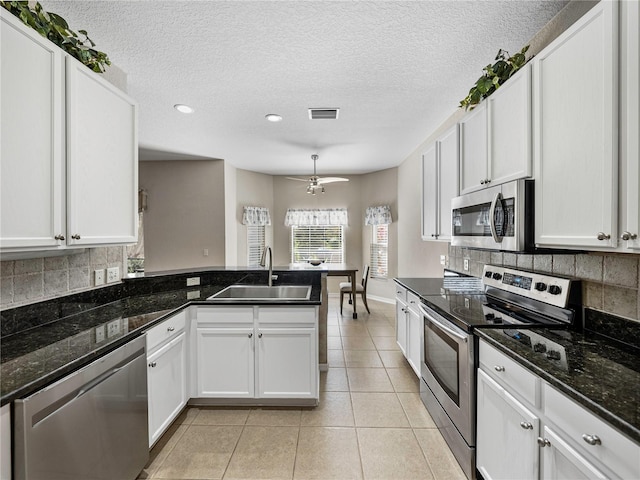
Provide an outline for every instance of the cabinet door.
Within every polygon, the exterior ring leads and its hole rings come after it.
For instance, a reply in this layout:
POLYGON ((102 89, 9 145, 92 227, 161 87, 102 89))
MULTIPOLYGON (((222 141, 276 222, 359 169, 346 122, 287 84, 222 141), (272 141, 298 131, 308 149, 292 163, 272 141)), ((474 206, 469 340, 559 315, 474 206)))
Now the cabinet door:
POLYGON ((254 398, 254 332, 253 328, 197 328, 197 351, 196 356, 197 367, 196 380, 198 397, 247 398, 254 398))
POLYGON ((538 455, 537 434, 539 430, 539 419, 497 383, 486 375, 482 370, 478 370, 477 385, 477 439, 476 443, 477 467, 485 480, 495 480, 538 479, 538 455))
POLYGON ((531 125, 532 112, 531 107, 531 65, 527 64, 504 84, 491 96, 487 98, 489 127, 488 128, 489 139, 488 176, 491 186, 531 176, 532 170, 531 125))
POLYGON ((458 125, 455 125, 444 134, 438 141, 438 202, 437 229, 438 239, 447 241, 451 240, 452 230, 451 200, 459 195, 459 144, 458 125))
POLYGON ((572 448, 557 434, 545 425, 543 432, 543 437, 548 443, 541 450, 541 478, 545 480, 562 480, 566 479, 577 480, 604 480, 609 478, 594 465, 572 448))
POLYGON ((396 337, 397 343, 405 358, 407 357, 407 323, 408 321, 406 311, 407 304, 396 299, 396 337))
POLYGON ((463 118, 460 123, 460 193, 464 194, 485 188, 487 177, 487 157, 488 153, 487 138, 487 113, 486 102, 482 102, 463 118))
POLYGON ((182 333, 148 357, 148 384, 149 446, 153 445, 175 419, 187 402, 186 342, 186 333, 182 333))
POLYGON ((317 337, 315 328, 260 328, 258 332, 258 382, 258 398, 318 398, 318 378, 317 337))
POLYGON ((12 457, 11 450, 11 404, 7 404, 0 409, 0 480, 12 480, 12 465, 11 461, 12 457))
POLYGON ((422 317, 411 309, 408 309, 407 318, 407 360, 418 377, 419 379, 421 375, 422 349, 423 342, 422 339, 423 334, 422 321, 422 317))
POLYGON ((617 2, 604 1, 597 4, 571 27, 534 58, 534 90, 535 232, 536 244, 543 246, 574 247, 615 247, 617 236, 618 88, 617 68, 617 2))
POLYGON ((1 89, 0 196, 0 248, 40 247, 55 247, 64 242, 54 237, 64 235, 63 222, 63 134, 61 129, 63 118, 63 82, 62 53, 59 48, 33 30, 26 27, 12 15, 1 9, 0 54, 2 61, 0 85, 1 89))
POLYGON ((621 30, 621 99, 620 103, 621 111, 621 147, 620 156, 621 160, 620 185, 622 189, 621 198, 622 216, 619 230, 621 234, 622 246, 627 249, 640 249, 640 137, 638 133, 640 129, 640 2, 626 1, 620 3, 622 22, 620 26, 621 30))
POLYGON ((67 242, 77 245, 136 243, 137 239, 138 144, 137 139, 137 106, 134 101, 73 58, 66 57, 67 86, 66 91, 67 115, 67 242))
POLYGON ((433 143, 425 152, 422 157, 422 240, 433 240, 437 238, 437 216, 438 204, 437 157, 437 144, 433 143))

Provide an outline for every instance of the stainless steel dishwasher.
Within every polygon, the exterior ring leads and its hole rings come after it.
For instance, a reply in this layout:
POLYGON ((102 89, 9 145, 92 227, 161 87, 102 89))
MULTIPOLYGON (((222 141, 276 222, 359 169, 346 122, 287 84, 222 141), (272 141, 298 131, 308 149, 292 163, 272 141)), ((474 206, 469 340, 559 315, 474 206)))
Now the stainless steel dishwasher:
POLYGON ((147 394, 145 337, 141 336, 101 358, 27 398, 15 401, 15 480, 92 480, 132 480, 136 478, 148 460, 147 394))

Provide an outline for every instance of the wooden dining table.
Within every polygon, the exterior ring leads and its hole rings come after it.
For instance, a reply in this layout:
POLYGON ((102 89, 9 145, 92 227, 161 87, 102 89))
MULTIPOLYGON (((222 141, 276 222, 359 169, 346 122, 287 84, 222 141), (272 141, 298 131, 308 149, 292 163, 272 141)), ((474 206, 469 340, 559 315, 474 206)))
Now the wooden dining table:
POLYGON ((320 266, 320 267, 327 272, 327 276, 344 276, 348 277, 352 288, 351 296, 353 309, 353 319, 357 319, 356 296, 356 291, 355 287, 356 283, 356 273, 358 269, 345 263, 337 264, 327 263, 320 266))

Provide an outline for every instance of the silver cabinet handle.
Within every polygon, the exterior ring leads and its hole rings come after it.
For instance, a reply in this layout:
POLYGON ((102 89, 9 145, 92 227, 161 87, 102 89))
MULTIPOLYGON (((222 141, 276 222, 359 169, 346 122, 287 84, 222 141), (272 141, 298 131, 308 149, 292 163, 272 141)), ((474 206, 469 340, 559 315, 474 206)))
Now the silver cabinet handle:
POLYGON ((496 365, 495 367, 494 365, 494 370, 498 372, 503 372, 505 371, 505 367, 503 366, 496 365))
POLYGON ((168 332, 172 332, 176 329, 172 326, 169 326, 167 329, 168 332))
POLYGON ((598 232, 596 238, 601 241, 608 240, 612 237, 608 234, 603 233, 605 232, 598 232))
POLYGON ((56 235, 54 238, 54 239, 63 241, 65 240, 65 236, 61 234, 60 235, 56 235))
POLYGON ((252 338, 253 337, 253 333, 249 333, 248 336, 248 338, 252 338))
POLYGON ((157 363, 156 362, 152 362, 147 365, 152 368, 155 367, 156 367, 157 363))
POLYGON ((413 301, 410 301, 411 304, 415 304, 416 302, 412 300, 413 301))
POLYGON ((594 446, 599 445, 602 443, 600 438, 596 435, 583 434, 582 437, 583 440, 590 445, 594 446))
POLYGON ((259 333, 258 336, 260 338, 262 338, 263 334, 261 333, 259 333))
POLYGON ((70 237, 75 240, 78 240, 82 237, 78 234, 75 234, 70 237))
POLYGON ((629 231, 625 231, 621 234, 620 239, 626 241, 631 240, 635 240, 638 236, 637 234, 628 232, 629 231))
POLYGON ((533 426, 530 422, 526 422, 522 421, 524 422, 520 422, 520 426, 524 429, 526 429, 533 430, 533 426))
POLYGON ((538 445, 541 447, 546 447, 551 446, 551 445, 550 441, 546 438, 538 437, 537 440, 538 445))

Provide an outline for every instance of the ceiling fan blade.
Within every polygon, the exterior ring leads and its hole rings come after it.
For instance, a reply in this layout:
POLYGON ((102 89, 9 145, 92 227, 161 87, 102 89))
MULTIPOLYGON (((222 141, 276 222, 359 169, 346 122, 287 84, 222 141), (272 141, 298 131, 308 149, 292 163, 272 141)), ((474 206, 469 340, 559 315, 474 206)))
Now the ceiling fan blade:
POLYGON ((349 180, 350 179, 339 177, 322 177, 318 179, 318 184, 332 183, 335 182, 348 182, 349 180))
POLYGON ((307 178, 300 178, 290 177, 286 177, 286 179, 301 181, 305 182, 309 182, 309 179, 307 178))

